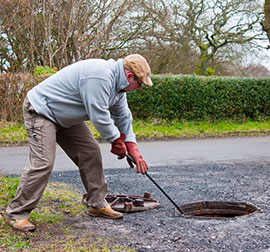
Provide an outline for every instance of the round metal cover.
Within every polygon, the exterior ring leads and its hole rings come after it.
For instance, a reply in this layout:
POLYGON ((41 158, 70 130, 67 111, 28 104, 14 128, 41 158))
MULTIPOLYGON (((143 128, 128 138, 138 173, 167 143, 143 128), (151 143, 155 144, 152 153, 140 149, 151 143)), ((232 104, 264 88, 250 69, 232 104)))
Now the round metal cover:
POLYGON ((108 195, 106 198, 107 202, 110 204, 111 208, 117 211, 124 212, 128 212, 143 211, 145 210, 159 207, 160 205, 158 201, 152 198, 152 194, 150 193, 144 193, 144 195, 142 196, 135 195, 115 194, 108 195))
MULTIPOLYGON (((233 217, 248 215, 257 212, 262 212, 254 206, 246 203, 240 202, 236 202, 214 201, 204 201, 202 202, 198 202, 182 205, 180 206, 183 211, 185 216, 191 216, 199 218, 235 218, 233 217)), ((181 215, 183 214, 178 213, 181 215)))

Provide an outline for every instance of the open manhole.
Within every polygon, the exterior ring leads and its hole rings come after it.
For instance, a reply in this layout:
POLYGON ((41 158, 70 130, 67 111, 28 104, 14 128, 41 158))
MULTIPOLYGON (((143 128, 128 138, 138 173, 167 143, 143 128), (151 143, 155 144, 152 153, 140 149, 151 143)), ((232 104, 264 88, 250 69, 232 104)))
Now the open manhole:
MULTIPOLYGON (((256 213, 257 212, 261 212, 259 209, 252 205, 246 203, 240 202, 233 202, 213 201, 205 201, 201 202, 198 202, 182 205, 180 207, 183 211, 185 216, 195 217, 200 218, 234 218, 239 216, 243 216, 256 213)), ((183 214, 178 213, 181 215, 183 214)))

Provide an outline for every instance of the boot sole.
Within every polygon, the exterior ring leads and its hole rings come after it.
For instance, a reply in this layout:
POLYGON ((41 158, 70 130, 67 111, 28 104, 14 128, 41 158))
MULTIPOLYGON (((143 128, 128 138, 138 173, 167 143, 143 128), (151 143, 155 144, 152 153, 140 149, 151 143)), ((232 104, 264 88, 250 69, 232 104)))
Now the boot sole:
POLYGON ((30 228, 20 228, 12 226, 11 226, 14 230, 24 232, 34 232, 36 229, 36 227, 30 228))
POLYGON ((123 215, 116 216, 108 215, 101 214, 97 213, 88 213, 90 212, 86 213, 90 216, 95 217, 101 217, 109 219, 122 219, 123 217, 123 215))

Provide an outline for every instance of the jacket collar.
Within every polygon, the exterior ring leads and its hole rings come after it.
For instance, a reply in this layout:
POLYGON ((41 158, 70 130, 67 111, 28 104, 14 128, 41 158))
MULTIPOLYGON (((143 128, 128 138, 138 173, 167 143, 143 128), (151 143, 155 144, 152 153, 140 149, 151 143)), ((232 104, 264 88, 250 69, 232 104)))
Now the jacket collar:
POLYGON ((129 83, 126 77, 124 69, 123 60, 124 59, 118 59, 116 63, 115 71, 116 71, 115 77, 116 75, 115 81, 115 85, 116 89, 115 89, 117 93, 121 91, 121 90, 129 85, 129 83))

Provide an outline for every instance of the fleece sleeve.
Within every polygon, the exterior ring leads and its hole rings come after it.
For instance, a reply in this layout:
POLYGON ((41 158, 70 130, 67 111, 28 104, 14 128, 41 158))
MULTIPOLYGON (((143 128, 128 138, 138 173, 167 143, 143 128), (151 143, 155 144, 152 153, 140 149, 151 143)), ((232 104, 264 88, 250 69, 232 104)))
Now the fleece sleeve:
POLYGON ((136 143, 136 140, 135 135, 133 131, 132 124, 132 115, 130 110, 128 107, 126 96, 126 92, 125 94, 124 92, 119 94, 119 99, 117 103, 110 107, 111 116, 114 121, 115 124, 121 133, 125 133, 126 135, 125 141, 128 142, 132 142, 136 143))
POLYGON ((109 101, 111 90, 110 84, 107 80, 99 79, 94 78, 96 79, 91 79, 81 80, 80 89, 80 94, 87 113, 94 126, 101 135, 103 139, 107 140, 108 142, 112 142, 119 137, 120 137, 120 133, 117 127, 115 126, 110 114, 109 107, 109 101))

